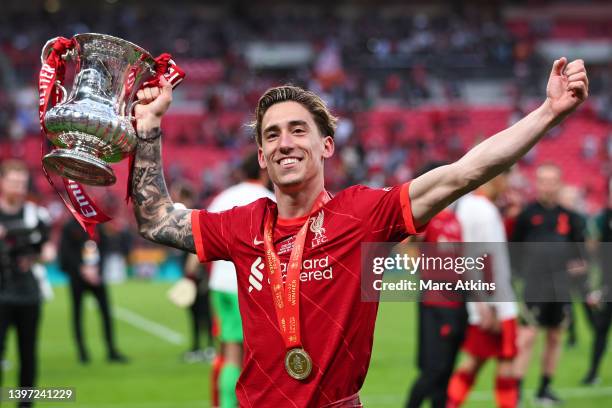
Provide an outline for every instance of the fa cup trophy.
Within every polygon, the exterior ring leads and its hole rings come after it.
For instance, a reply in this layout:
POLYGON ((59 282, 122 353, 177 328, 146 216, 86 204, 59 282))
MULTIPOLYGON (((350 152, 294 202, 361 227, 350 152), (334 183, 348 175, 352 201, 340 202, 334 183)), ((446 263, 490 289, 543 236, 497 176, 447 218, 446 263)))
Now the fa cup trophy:
POLYGON ((49 40, 43 49, 41 57, 43 66, 39 83, 43 85, 45 68, 47 63, 47 78, 53 79, 52 83, 47 84, 49 88, 57 87, 49 92, 57 96, 54 106, 48 110, 41 111, 41 123, 46 135, 56 148, 43 157, 44 167, 66 178, 89 185, 106 186, 114 184, 117 178, 109 164, 119 162, 134 150, 136 143, 136 133, 132 123, 132 109, 136 101, 136 93, 144 82, 157 76, 156 61, 145 49, 127 41, 106 34, 77 34, 71 39, 63 39, 63 48, 58 48, 58 39, 49 40), (74 82, 69 95, 56 76, 63 75, 65 60, 73 60, 77 66, 74 82), (55 66, 48 63, 51 52, 59 54, 55 66))

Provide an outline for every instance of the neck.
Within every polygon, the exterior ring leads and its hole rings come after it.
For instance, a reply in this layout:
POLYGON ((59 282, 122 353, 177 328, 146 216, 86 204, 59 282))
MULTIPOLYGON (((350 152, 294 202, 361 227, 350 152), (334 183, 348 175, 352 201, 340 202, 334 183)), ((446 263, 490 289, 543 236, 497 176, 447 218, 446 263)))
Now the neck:
POLYGON ((541 198, 538 200, 541 205, 546 208, 553 208, 557 205, 555 201, 546 199, 545 198, 541 198))
POLYGON ((281 187, 276 186, 274 187, 278 211, 278 216, 281 218, 296 218, 308 215, 320 193, 324 190, 323 180, 321 178, 320 182, 312 183, 303 188, 298 191, 283 191, 281 187))
POLYGON ((21 203, 17 200, 12 200, 4 196, 0 196, 0 208, 3 212, 10 213, 14 213, 18 212, 21 207, 21 203))

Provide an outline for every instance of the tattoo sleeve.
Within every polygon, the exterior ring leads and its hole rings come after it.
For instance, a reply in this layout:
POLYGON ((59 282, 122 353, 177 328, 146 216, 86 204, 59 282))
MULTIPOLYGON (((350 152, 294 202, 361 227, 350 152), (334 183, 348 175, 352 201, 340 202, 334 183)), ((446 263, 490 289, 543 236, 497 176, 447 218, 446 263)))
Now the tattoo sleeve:
POLYGON ((191 210, 175 209, 167 189, 163 174, 161 155, 161 129, 153 128, 139 138, 135 158, 132 185, 132 194, 134 211, 138 224, 140 234, 145 238, 157 243, 170 246, 191 252, 195 252, 195 246, 192 231, 191 210))

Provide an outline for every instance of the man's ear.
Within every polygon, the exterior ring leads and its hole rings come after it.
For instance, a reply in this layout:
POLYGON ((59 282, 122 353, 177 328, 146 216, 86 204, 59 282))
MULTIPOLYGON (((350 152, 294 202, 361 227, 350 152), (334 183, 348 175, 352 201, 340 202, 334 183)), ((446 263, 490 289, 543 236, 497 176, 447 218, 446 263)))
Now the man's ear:
POLYGON ((264 169, 268 168, 267 167, 264 156, 263 150, 261 146, 258 146, 258 162, 260 166, 260 168, 264 169))
POLYGON ((333 156, 335 149, 335 144, 334 140, 332 136, 325 136, 323 139, 323 158, 327 159, 333 156))

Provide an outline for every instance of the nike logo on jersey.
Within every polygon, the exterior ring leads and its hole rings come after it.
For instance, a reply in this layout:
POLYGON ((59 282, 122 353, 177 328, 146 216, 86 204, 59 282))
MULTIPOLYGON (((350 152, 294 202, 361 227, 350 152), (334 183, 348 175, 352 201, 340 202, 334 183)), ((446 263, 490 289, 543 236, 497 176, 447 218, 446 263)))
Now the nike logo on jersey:
POLYGON ((263 244, 263 240, 259 240, 255 237, 253 241, 254 246, 257 246, 263 244))

